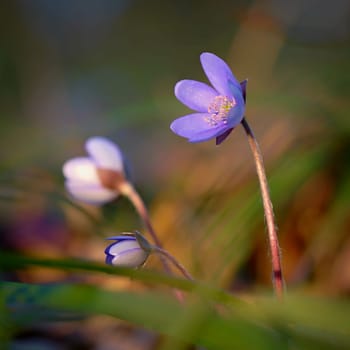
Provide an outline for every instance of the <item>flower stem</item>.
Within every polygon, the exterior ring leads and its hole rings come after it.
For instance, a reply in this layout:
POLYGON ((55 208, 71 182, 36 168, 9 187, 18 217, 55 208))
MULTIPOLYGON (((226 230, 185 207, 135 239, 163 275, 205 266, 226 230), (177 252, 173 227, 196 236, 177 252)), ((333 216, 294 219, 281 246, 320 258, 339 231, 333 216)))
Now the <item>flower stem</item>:
POLYGON ((194 280, 192 276, 191 275, 181 263, 177 261, 178 260, 167 251, 159 247, 154 246, 153 251, 165 257, 182 273, 185 278, 192 281, 194 280))
POLYGON ((128 198, 135 208, 135 209, 143 221, 152 238, 157 246, 162 247, 160 240, 157 235, 150 220, 149 214, 147 209, 141 197, 132 185, 128 182, 124 182, 119 188, 120 192, 128 198))
MULTIPOLYGON (((141 197, 134 187, 128 182, 126 181, 118 186, 118 190, 125 196, 128 198, 133 205, 136 211, 144 223, 145 226, 152 238, 154 242, 158 249, 163 251, 161 242, 152 225, 148 211, 141 197)), ((167 274, 172 275, 172 272, 167 260, 162 253, 161 257, 161 261, 164 269, 167 274)), ((183 301, 183 293, 178 290, 174 290, 176 296, 179 301, 183 301)))
POLYGON ((258 143, 250 126, 244 117, 241 123, 248 137, 248 141, 253 155, 259 180, 264 209, 268 232, 268 236, 270 248, 273 277, 273 283, 276 296, 280 298, 283 296, 284 288, 284 281, 282 271, 280 250, 274 217, 273 207, 271 201, 262 155, 258 143))

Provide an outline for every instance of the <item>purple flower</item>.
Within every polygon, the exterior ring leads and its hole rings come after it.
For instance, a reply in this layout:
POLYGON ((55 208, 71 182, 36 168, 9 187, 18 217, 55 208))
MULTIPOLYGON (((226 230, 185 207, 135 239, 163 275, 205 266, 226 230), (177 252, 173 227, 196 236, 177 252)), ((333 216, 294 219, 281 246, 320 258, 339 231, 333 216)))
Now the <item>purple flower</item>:
POLYGON ((85 145, 89 157, 78 157, 68 160, 63 166, 63 172, 66 179, 65 185, 69 193, 76 199, 90 204, 101 205, 115 199, 119 194, 115 188, 109 188, 101 177, 102 171, 108 174, 108 178, 114 179, 124 176, 124 171, 123 156, 118 146, 108 139, 101 137, 93 137, 88 139, 85 145))
POLYGON ((216 138, 216 144, 220 144, 243 119, 245 108, 245 95, 246 81, 239 83, 228 66, 222 59, 211 53, 201 53, 200 58, 203 69, 210 82, 213 87, 201 82, 190 80, 182 80, 177 83, 175 87, 175 94, 178 100, 196 112, 179 118, 173 121, 170 127, 172 131, 180 136, 187 138, 191 142, 201 142, 216 138))
POLYGON ((135 267, 139 267, 144 264, 148 257, 150 252, 143 248, 141 246, 135 236, 129 235, 121 235, 119 236, 114 236, 106 239, 116 241, 108 246, 105 250, 106 258, 106 263, 110 265, 116 266, 135 267))

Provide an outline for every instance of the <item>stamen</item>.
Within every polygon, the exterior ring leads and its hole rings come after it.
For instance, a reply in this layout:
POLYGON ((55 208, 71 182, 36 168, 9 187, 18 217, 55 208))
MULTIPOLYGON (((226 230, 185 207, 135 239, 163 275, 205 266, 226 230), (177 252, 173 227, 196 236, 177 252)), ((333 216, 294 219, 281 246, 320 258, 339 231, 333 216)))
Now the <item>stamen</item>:
POLYGON ((208 113, 211 113, 210 117, 205 118, 205 121, 209 123, 210 125, 215 126, 219 123, 222 122, 225 124, 229 123, 228 122, 229 114, 231 110, 236 104, 236 102, 234 98, 230 98, 226 96, 225 96, 220 95, 215 97, 208 107, 208 113))

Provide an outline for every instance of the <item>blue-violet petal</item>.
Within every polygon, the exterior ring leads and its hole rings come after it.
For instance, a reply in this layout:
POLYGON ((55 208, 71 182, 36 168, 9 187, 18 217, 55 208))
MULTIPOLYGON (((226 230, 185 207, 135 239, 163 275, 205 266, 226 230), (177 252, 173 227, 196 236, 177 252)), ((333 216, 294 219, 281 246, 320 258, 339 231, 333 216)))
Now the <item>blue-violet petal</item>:
POLYGON ((203 69, 206 75, 213 86, 221 95, 228 96, 232 96, 231 90, 229 86, 229 81, 234 85, 240 87, 240 83, 238 81, 234 76, 231 70, 227 64, 222 59, 215 55, 211 53, 206 52, 201 54, 200 58, 203 69))
POLYGON ((204 132, 208 132, 214 135, 217 131, 219 134, 221 130, 224 130, 228 128, 222 123, 219 123, 214 127, 210 121, 212 115, 208 113, 193 113, 195 114, 190 114, 179 118, 175 120, 171 123, 170 127, 172 131, 180 136, 190 139, 194 138, 198 135, 204 132))
POLYGON ((204 83, 192 80, 180 80, 175 86, 175 95, 179 101, 180 101, 185 105, 193 110, 200 112, 208 112, 208 106, 213 99, 218 95, 218 92, 208 85, 204 83))
POLYGON ((199 142, 208 140, 219 135, 225 131, 229 127, 221 122, 214 126, 210 121, 212 116, 208 113, 195 113, 186 115, 173 121, 170 126, 171 130, 176 134, 180 136, 185 137, 191 142, 199 142))

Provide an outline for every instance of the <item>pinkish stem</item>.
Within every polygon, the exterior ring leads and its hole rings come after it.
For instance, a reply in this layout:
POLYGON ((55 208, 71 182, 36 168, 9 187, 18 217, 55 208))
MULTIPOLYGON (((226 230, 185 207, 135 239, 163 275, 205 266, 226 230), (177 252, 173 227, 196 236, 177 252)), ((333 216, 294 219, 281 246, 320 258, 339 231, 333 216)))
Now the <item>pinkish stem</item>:
MULTIPOLYGON (((163 251, 161 242, 155 231, 151 222, 149 214, 147 209, 142 199, 138 193, 135 189, 129 182, 126 181, 118 185, 118 190, 125 196, 130 200, 138 214, 143 221, 145 226, 152 238, 157 247, 163 251)), ((170 275, 173 274, 167 260, 165 259, 164 254, 160 256, 165 271, 170 275)), ((183 294, 178 290, 174 290, 175 294, 178 300, 181 301, 183 300, 183 294)))
POLYGON ((265 215, 267 226, 271 257, 273 276, 273 283, 276 296, 280 298, 283 296, 285 286, 283 276, 281 262, 281 258, 279 245, 274 216, 273 208, 270 196, 262 155, 258 144, 253 132, 245 118, 242 119, 242 124, 247 135, 249 144, 253 155, 259 180, 265 215))

